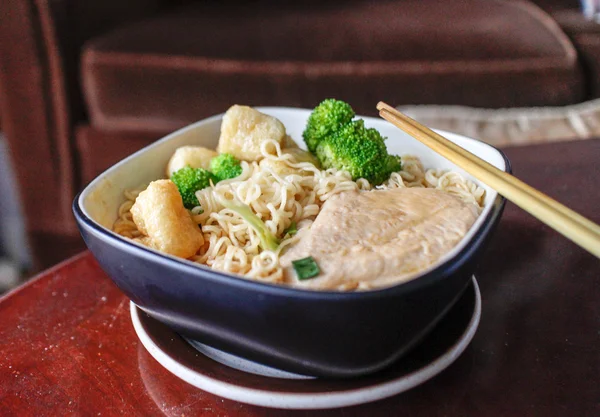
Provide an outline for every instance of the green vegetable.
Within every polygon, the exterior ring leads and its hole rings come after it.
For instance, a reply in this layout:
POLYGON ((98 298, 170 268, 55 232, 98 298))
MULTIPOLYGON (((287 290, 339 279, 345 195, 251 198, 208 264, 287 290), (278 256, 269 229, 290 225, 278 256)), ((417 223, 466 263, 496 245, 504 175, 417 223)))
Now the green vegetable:
POLYGON ((276 251, 279 246, 279 241, 271 232, 263 221, 253 212, 249 206, 237 200, 228 199, 224 198, 219 195, 216 195, 218 202, 225 207, 237 213, 255 230, 259 237, 261 242, 261 247, 265 250, 276 251))
POLYGON ((310 256, 308 257, 292 261, 293 267, 297 275, 299 280, 304 280, 312 278, 320 274, 320 270, 316 262, 313 257, 310 256))
POLYGON ((293 236, 297 233, 297 225, 295 221, 292 221, 289 227, 284 231, 283 236, 289 235, 290 237, 293 236))
POLYGON ((218 181, 220 181, 237 177, 242 174, 242 168, 239 160, 232 155, 227 153, 223 153, 211 159, 210 164, 210 171, 214 174, 218 181))
POLYGON ((400 156, 396 155, 388 155, 387 157, 386 164, 386 168, 385 168, 389 173, 386 179, 388 179, 391 173, 400 171, 402 169, 401 158, 400 156))
POLYGON ((195 195, 195 192, 204 188, 210 186, 210 181, 216 182, 216 178, 208 171, 201 168, 191 168, 189 165, 173 173, 170 179, 177 187, 182 197, 185 208, 192 209, 200 204, 195 195))
POLYGON ((354 181, 363 177, 373 185, 378 185, 389 178, 390 174, 401 169, 400 158, 388 154, 384 139, 376 129, 365 127, 363 120, 356 120, 346 124, 329 136, 322 138, 316 149, 316 155, 325 169, 332 168, 349 171, 354 181))
POLYGON ((350 172, 354 181, 363 177, 373 185, 378 185, 389 178, 390 174, 401 169, 400 157, 388 154, 384 139, 376 129, 366 129, 362 120, 352 120, 355 114, 350 105, 342 101, 331 99, 327 99, 314 109, 309 118, 303 136, 309 150, 316 155, 324 169, 333 168, 350 172))
POLYGON ((355 114, 350 105, 342 101, 333 99, 326 99, 315 108, 309 117, 303 136, 305 142, 309 150, 314 153, 322 139, 329 136, 341 127, 351 121, 355 114))

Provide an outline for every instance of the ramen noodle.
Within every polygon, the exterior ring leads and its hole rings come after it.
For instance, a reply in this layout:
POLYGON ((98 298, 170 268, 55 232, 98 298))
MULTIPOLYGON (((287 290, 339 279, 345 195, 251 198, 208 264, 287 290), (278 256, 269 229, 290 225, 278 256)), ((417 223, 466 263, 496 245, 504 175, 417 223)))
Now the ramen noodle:
MULTIPOLYGON (((204 243, 196 253, 187 259, 220 271, 243 276, 247 278, 270 283, 286 283, 284 269, 280 263, 280 255, 290 246, 309 233, 311 225, 318 215, 324 203, 333 196, 350 191, 369 191, 374 189, 413 188, 428 188, 441 190, 481 209, 485 194, 484 189, 456 172, 437 169, 425 169, 417 156, 402 155, 402 171, 392 173, 389 179, 375 188, 364 179, 353 181, 348 172, 331 169, 323 170, 311 163, 298 161, 297 152, 287 153, 276 140, 265 139, 260 146, 261 161, 241 161, 242 174, 235 178, 219 182, 196 193, 200 205, 190 210, 193 221, 201 227, 204 243), (275 251, 261 249, 259 234, 237 213, 219 203, 225 198, 234 198, 247 205, 265 224, 272 234, 282 240, 275 251), (296 225, 298 232, 292 235, 285 233, 291 225, 296 225)), ((125 192, 125 202, 119 207, 118 218, 112 230, 120 235, 146 245, 147 239, 133 220, 131 209, 137 197, 147 186, 125 192)))

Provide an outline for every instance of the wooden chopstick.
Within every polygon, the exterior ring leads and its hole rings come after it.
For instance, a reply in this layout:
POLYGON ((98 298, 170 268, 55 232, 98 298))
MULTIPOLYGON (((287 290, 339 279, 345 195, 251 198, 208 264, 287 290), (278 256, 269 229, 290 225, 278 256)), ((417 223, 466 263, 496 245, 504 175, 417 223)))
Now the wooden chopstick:
POLYGON ((599 258, 600 258, 600 226, 596 224, 541 192, 521 181, 512 175, 501 170, 454 143, 383 102, 379 102, 377 108, 380 112, 380 116, 415 138, 469 173, 521 208, 599 258))
MULTIPOLYGON (((581 221, 588 226, 591 224, 597 227, 600 227, 572 210, 552 199, 538 190, 530 186, 511 175, 498 169, 492 165, 451 141, 442 136, 383 102, 379 102, 378 107, 381 116, 390 122, 390 120, 381 114, 381 110, 391 113, 392 117, 400 119, 400 123, 404 124, 412 129, 418 129, 424 137, 418 137, 404 128, 393 122, 391 122, 417 139, 445 157, 465 169, 460 163, 452 159, 450 155, 445 155, 443 147, 449 148, 454 152, 468 159, 470 163, 478 165, 483 169, 502 176, 508 181, 543 200, 546 204, 552 204, 554 208, 572 217, 577 221, 581 221)), ((472 175, 476 176, 469 171, 472 175)))

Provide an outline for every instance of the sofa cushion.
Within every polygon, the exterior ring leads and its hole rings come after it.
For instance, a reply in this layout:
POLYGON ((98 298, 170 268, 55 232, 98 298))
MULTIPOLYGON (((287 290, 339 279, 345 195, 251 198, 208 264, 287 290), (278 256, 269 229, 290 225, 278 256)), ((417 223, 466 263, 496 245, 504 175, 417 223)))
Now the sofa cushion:
POLYGON ((214 2, 194 3, 169 14, 119 28, 85 44, 82 60, 82 79, 92 125, 103 130, 123 129, 161 131, 173 129, 207 116, 221 112, 234 103, 312 107, 326 97, 335 97, 349 101, 359 113, 374 114, 376 101, 383 100, 397 104, 457 104, 484 107, 559 105, 579 101, 583 96, 581 75, 578 70, 574 48, 551 18, 534 5, 518 1, 458 0, 451 3, 443 0, 363 1, 354 0, 318 6, 313 3, 278 6, 272 2, 227 3, 226 7, 214 2))

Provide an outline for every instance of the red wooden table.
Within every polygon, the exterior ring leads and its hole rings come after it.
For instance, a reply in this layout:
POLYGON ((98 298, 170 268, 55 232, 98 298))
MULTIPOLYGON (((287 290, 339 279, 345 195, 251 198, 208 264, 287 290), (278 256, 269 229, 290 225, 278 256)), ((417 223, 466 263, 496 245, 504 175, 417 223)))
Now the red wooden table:
MULTIPOLYGON (((600 416, 600 261, 508 203, 501 223, 479 268, 478 277, 483 298, 483 315, 478 331, 470 346, 456 362, 438 376, 411 391, 374 403, 335 410, 313 412, 273 410, 222 399, 194 388, 167 372, 147 353, 134 332, 129 315, 129 303, 87 252, 58 265, 0 300, 0 416, 113 415, 143 416, 164 415, 173 416, 212 415, 231 416, 304 415, 308 414, 344 416, 388 415, 467 416, 600 416)), ((600 140, 506 149, 516 175, 595 221, 600 223, 600 140)))

